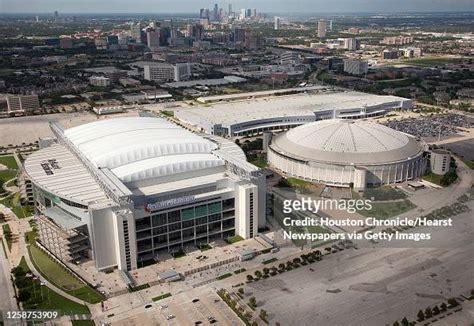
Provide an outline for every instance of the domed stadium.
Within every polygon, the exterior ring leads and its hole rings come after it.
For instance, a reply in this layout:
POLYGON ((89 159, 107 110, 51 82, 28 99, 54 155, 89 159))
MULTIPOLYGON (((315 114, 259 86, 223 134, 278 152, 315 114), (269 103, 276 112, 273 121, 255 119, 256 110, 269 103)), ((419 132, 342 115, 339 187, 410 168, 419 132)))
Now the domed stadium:
POLYGON ((333 119, 309 123, 273 137, 268 149, 268 160, 271 165, 287 175, 318 183, 323 183, 329 185, 346 187, 351 186, 358 190, 362 190, 368 185, 378 185, 391 184, 408 180, 421 176, 425 169, 425 146, 414 137, 370 121, 333 119))

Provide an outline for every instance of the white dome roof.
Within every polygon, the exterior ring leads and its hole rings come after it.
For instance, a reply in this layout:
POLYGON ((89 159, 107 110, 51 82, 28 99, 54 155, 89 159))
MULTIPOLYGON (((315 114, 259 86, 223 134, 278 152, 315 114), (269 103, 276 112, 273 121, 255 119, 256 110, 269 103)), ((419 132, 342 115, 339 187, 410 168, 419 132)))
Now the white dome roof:
POLYGON ((373 122, 357 120, 346 120, 330 119, 306 124, 293 129, 277 137, 272 143, 273 149, 287 156, 309 161, 322 161, 345 164, 373 164, 400 161, 419 154, 422 149, 421 144, 413 137, 373 122))
POLYGON ((106 119, 72 128, 65 131, 65 135, 96 167, 109 169, 124 182, 130 182, 211 167, 224 165, 223 161, 219 159, 211 152, 219 147, 214 143, 188 131, 163 119, 140 117, 128 117, 124 118, 106 119))

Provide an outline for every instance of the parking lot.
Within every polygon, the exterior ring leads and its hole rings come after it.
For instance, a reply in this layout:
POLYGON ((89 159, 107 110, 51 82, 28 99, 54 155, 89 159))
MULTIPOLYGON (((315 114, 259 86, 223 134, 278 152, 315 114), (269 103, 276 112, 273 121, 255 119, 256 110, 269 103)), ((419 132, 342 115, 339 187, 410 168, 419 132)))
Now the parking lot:
MULTIPOLYGON (((326 257, 323 261, 299 268, 265 280, 250 283, 245 286, 245 299, 254 296, 257 301, 257 310, 264 309, 268 312, 270 323, 278 322, 282 325, 320 325, 330 323, 334 325, 380 325, 391 324, 405 316, 410 319, 415 318, 417 312, 433 304, 439 304, 449 298, 468 293, 474 286, 472 275, 474 260, 472 253, 474 249, 472 215, 470 212, 455 216, 454 227, 420 228, 417 232, 431 232, 433 241, 425 242, 398 242, 379 244, 369 244, 357 250, 351 249, 326 257)), ((469 206, 474 209, 472 201, 469 206)))
POLYGON ((451 136, 470 128, 473 126, 472 119, 462 115, 450 113, 448 114, 442 114, 425 117, 413 118, 409 118, 398 120, 390 120, 383 123, 386 126, 396 130, 416 136, 423 137, 451 136))
POLYGON ((114 325, 121 325, 125 326, 134 325, 174 325, 178 326, 185 325, 220 325, 239 326, 244 324, 241 321, 225 304, 216 294, 215 290, 209 287, 201 287, 201 288, 180 293, 166 299, 151 303, 151 307, 145 308, 149 305, 139 307, 122 314, 118 314, 108 319, 114 325))

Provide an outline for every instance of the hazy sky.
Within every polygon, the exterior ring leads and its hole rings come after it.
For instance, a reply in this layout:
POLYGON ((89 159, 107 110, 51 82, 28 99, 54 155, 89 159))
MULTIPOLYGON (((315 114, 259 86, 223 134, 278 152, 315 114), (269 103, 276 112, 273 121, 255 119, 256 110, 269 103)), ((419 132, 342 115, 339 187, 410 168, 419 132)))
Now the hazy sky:
POLYGON ((227 8, 228 3, 232 4, 235 12, 240 8, 256 8, 260 12, 317 13, 383 12, 388 13, 394 12, 459 11, 474 11, 474 0, 240 0, 236 1, 180 0, 0 0, 0 13, 35 13, 59 11, 65 13, 166 13, 195 13, 201 8, 212 8, 215 2, 221 7, 227 8))

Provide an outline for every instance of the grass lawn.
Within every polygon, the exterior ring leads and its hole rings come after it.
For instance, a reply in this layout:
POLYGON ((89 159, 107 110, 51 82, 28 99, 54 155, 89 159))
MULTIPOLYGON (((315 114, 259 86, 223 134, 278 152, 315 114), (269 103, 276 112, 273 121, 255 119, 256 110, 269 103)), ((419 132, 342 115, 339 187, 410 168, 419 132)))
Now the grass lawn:
POLYGON ((364 193, 364 198, 372 199, 372 197, 374 201, 381 201, 394 200, 403 199, 407 197, 408 196, 404 193, 391 187, 387 186, 381 186, 383 187, 367 188, 364 193))
POLYGON ((33 231, 26 232, 25 235, 25 241, 27 245, 31 245, 35 243, 36 235, 36 231, 32 230, 33 231))
POLYGON ((231 237, 226 238, 225 241, 230 244, 238 242, 244 240, 241 236, 237 235, 231 237))
POLYGON ((424 58, 420 58, 407 60, 404 60, 400 63, 409 64, 410 64, 422 66, 433 66, 442 65, 450 63, 459 63, 463 60, 459 58, 453 58, 433 57, 428 57, 424 58))
POLYGON ((0 193, 4 191, 3 188, 3 184, 9 180, 15 178, 17 174, 17 172, 16 170, 12 170, 8 169, 6 170, 1 170, 0 173, 0 193))
POLYGON ((430 173, 422 177, 423 179, 436 184, 439 185, 441 184, 441 181, 442 175, 437 175, 433 173, 430 173))
POLYGON ((34 211, 34 207, 30 205, 21 205, 20 201, 21 197, 21 195, 18 191, 18 193, 13 194, 2 200, 0 200, 0 203, 10 208, 18 218, 24 218, 33 215, 34 211))
POLYGON ((35 246, 30 246, 28 250, 33 263, 38 270, 49 282, 62 289, 66 292, 78 298, 91 303, 97 303, 103 299, 99 293, 70 274, 60 265, 49 257, 49 256, 35 246))
POLYGON ((373 217, 377 219, 386 219, 406 212, 411 210, 416 207, 413 203, 406 199, 402 201, 390 202, 386 202, 382 203, 372 202, 372 210, 362 210, 356 211, 360 214, 367 217, 373 217))
POLYGON ((268 164, 265 158, 260 156, 254 156, 249 158, 249 163, 250 163, 258 167, 263 168, 267 167, 268 165, 268 164))
MULTIPOLYGON (((33 286, 31 286, 30 290, 33 296, 40 296, 42 293, 42 300, 37 304, 33 304, 26 302, 24 304, 24 309, 52 310, 58 310, 62 314, 89 314, 90 312, 87 306, 79 304, 68 299, 62 296, 44 285, 40 285, 38 281, 32 281, 33 286)), ((26 272, 31 272, 27 265, 24 257, 22 257, 19 266, 26 272)))
POLYGON ((13 155, 4 155, 0 156, 0 164, 7 166, 9 169, 16 170, 18 169, 18 166, 15 159, 13 155))
POLYGON ((75 326, 95 326, 95 325, 94 321, 90 320, 72 320, 72 325, 75 326))
POLYGON ((291 177, 289 177, 288 179, 287 177, 287 182, 293 187, 307 187, 311 186, 311 183, 307 181, 291 177))
POLYGON ((11 250, 12 242, 11 237, 7 237, 4 235, 8 232, 12 233, 11 232, 11 230, 9 224, 6 224, 2 225, 3 232, 3 236, 4 236, 7 243, 7 245, 10 252, 11 250))
POLYGON ((155 302, 166 298, 172 296, 171 293, 165 293, 156 297, 152 298, 152 302, 153 301, 155 302))

